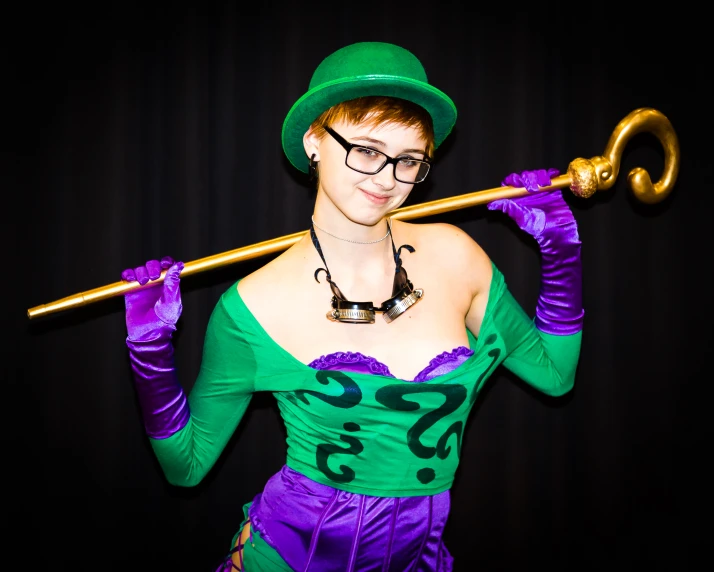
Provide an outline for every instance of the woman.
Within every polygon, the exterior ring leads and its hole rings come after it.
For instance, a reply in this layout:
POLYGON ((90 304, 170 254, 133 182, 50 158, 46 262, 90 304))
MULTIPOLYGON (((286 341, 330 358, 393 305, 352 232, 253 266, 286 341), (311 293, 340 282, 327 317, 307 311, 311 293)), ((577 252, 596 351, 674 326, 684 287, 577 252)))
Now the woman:
POLYGON ((580 348, 582 323, 580 249, 576 223, 559 190, 534 192, 550 183, 554 170, 509 175, 502 183, 534 191, 523 199, 494 201, 487 207, 504 211, 537 240, 541 250, 543 277, 534 320, 530 319, 509 293, 503 277, 482 249, 465 233, 451 224, 411 224, 388 217, 428 175, 434 152, 455 124, 456 110, 450 98, 428 83, 422 64, 408 51, 389 43, 363 42, 340 49, 317 66, 308 91, 290 110, 283 125, 283 148, 292 165, 314 178, 317 190, 310 232, 278 257, 229 288, 219 300, 209 321, 199 376, 187 398, 174 371, 171 337, 181 313, 180 280, 182 265, 169 257, 124 271, 121 278, 145 284, 168 268, 161 287, 139 289, 126 295, 127 343, 147 434, 168 481, 179 486, 196 486, 217 460, 240 421, 255 391, 273 391, 287 430, 287 463, 244 508, 244 519, 219 570, 452 571, 454 562, 442 541, 465 422, 481 387, 500 363, 546 394, 560 395, 572 389, 580 348), (289 298, 285 297, 284 280, 290 280, 289 298))

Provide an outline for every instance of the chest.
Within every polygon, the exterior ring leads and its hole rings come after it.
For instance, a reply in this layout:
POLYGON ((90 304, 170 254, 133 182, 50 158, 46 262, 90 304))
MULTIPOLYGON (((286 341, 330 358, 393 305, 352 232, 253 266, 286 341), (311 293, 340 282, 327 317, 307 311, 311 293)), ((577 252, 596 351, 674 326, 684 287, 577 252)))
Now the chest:
POLYGON ((381 313, 377 313, 373 324, 357 324, 337 322, 327 318, 327 313, 331 310, 330 297, 323 294, 317 296, 294 289, 291 301, 284 299, 281 305, 264 304, 264 298, 244 299, 246 304, 267 334, 280 346, 300 362, 307 364, 322 356, 337 352, 357 352, 375 359, 388 366, 392 374, 401 379, 412 379, 437 355, 469 344, 464 320, 465 311, 448 292, 426 285, 422 298, 397 318, 388 323, 381 313))

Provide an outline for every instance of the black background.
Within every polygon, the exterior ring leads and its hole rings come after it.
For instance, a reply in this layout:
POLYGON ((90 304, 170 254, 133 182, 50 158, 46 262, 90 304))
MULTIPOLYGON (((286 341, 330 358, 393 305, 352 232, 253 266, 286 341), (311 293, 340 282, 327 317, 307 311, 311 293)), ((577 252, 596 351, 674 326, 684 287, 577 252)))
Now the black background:
MULTIPOLYGON (((697 14, 675 6, 675 13, 592 11, 502 8, 501 14, 460 3, 414 2, 406 5, 259 3, 247 10, 236 3, 200 3, 146 8, 124 3, 11 8, 3 19, 2 244, 5 248, 3 376, 4 560, 55 570, 139 570, 214 571, 242 518, 241 508, 284 463, 284 433, 271 395, 257 394, 228 449, 204 482, 190 490, 167 485, 144 436, 128 366, 122 298, 114 298, 62 313, 29 320, 27 309, 117 281, 123 269, 166 254, 188 261, 307 229, 314 196, 305 178, 288 164, 279 145, 282 121, 323 57, 354 41, 390 41, 410 49, 425 65, 430 82, 452 96, 460 113, 455 130, 440 149, 430 182, 416 187, 407 205, 498 186, 507 173, 553 166, 564 172, 573 158, 600 156, 618 122, 638 107, 655 107, 671 121, 680 142, 681 166, 674 190, 662 202, 648 206, 635 199, 626 184, 627 172, 640 165, 659 179, 665 155, 656 136, 639 133, 626 145, 616 186, 585 201, 563 191, 578 221, 583 245, 585 328, 576 388, 560 400, 537 395, 503 369, 494 375, 467 426, 445 539, 459 571, 568 570, 691 569, 705 549, 709 494, 706 375, 711 349, 711 64, 704 48, 709 32, 697 14)), ((503 215, 479 206, 433 217, 462 227, 485 248, 526 310, 532 313, 538 293, 539 252, 503 215)), ((176 342, 179 377, 189 390, 198 370, 206 322, 219 294, 266 259, 254 259, 183 279, 184 315, 176 342)))

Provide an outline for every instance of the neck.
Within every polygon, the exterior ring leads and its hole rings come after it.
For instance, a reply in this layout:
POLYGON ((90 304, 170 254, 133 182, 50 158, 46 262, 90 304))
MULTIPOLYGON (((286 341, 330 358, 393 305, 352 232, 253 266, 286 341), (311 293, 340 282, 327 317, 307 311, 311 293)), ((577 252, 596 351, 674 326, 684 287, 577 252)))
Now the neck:
MULTIPOLYGON (((366 227, 372 230, 369 236, 360 239, 352 238, 356 233, 349 236, 349 240, 335 232, 329 227, 320 225, 320 219, 315 215, 311 226, 330 271, 344 276, 344 280, 349 280, 351 276, 367 275, 376 276, 386 271, 392 275, 394 262, 392 227, 389 221, 383 219, 373 227, 366 227)), ((349 221, 352 227, 364 227, 349 221)), ((308 233, 308 239, 312 243, 311 233, 308 233)), ((316 248, 312 248, 313 252, 317 253, 316 248)))
POLYGON ((320 240, 329 243, 335 242, 358 247, 368 247, 380 244, 388 240, 391 233, 391 222, 387 219, 382 219, 373 225, 364 225, 350 221, 344 217, 321 217, 315 212, 310 219, 320 240), (334 224, 340 219, 344 224, 338 225, 334 224))
POLYGON ((391 240, 387 239, 368 245, 361 245, 344 242, 334 238, 329 242, 317 236, 321 232, 312 224, 309 238, 317 259, 319 257, 318 267, 326 270, 325 277, 330 276, 339 286, 345 299, 358 300, 384 297, 388 297, 394 278, 394 261, 391 240))
POLYGON ((421 289, 414 290, 401 263, 399 253, 403 247, 414 253, 414 248, 410 245, 404 244, 397 250, 391 235, 391 224, 388 223, 388 231, 383 237, 362 245, 353 241, 347 242, 340 237, 327 234, 334 239, 333 244, 339 242, 355 247, 374 246, 382 248, 382 254, 373 253, 368 255, 364 253, 350 256, 336 256, 337 265, 329 263, 326 256, 313 219, 309 233, 310 241, 324 266, 316 268, 315 280, 322 271, 332 293, 331 308, 326 315, 328 320, 357 324, 374 323, 376 313, 383 313, 384 320, 391 322, 422 297, 423 293, 421 289), (395 271, 390 272, 385 270, 385 266, 373 267, 384 259, 385 249, 381 246, 387 237, 390 239, 388 245, 391 249, 395 271), (383 289, 387 292, 391 283, 391 296, 386 296, 381 304, 376 305, 372 299, 372 294, 383 289), (371 276, 365 276, 365 270, 371 267, 376 268, 371 276), (342 287, 337 284, 337 274, 343 275, 340 279, 342 287), (358 295, 345 293, 345 286, 358 295))

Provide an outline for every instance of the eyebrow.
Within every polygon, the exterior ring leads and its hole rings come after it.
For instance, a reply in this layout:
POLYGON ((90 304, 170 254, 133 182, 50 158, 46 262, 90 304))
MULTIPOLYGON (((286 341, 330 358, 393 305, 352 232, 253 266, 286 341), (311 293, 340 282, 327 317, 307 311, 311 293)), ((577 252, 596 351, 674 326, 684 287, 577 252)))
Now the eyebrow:
MULTIPOLYGON (((358 136, 353 138, 354 141, 363 141, 372 144, 376 146, 386 147, 386 144, 382 141, 365 136, 358 136)), ((414 148, 412 149, 407 149, 403 150, 400 154, 409 153, 420 153, 426 155, 425 149, 420 149, 414 148)))

